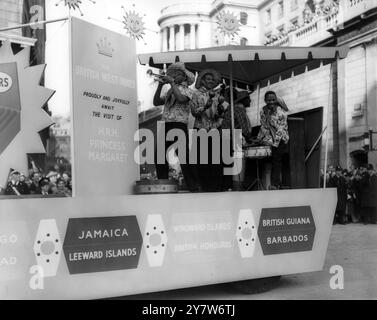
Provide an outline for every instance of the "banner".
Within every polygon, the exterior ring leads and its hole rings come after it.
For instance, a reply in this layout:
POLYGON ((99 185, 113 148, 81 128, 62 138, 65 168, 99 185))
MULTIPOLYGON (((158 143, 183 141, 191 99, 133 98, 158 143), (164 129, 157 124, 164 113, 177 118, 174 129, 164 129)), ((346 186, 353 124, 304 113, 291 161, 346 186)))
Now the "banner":
POLYGON ((138 127, 136 81, 136 52, 135 41, 117 33, 102 28, 78 19, 73 18, 71 25, 72 90, 74 161, 74 192, 76 196, 95 195, 110 195, 131 194, 135 181, 139 179, 139 167, 135 162, 133 156, 135 148, 134 135, 138 127))
MULTIPOLYGON (((38 40, 31 49, 30 58, 30 64, 31 66, 45 63, 45 51, 46 33, 45 24, 37 26, 28 27, 22 28, 22 34, 24 37, 35 38, 38 40)), ((23 4, 22 23, 25 24, 32 23, 45 20, 45 0, 23 0, 23 4)))

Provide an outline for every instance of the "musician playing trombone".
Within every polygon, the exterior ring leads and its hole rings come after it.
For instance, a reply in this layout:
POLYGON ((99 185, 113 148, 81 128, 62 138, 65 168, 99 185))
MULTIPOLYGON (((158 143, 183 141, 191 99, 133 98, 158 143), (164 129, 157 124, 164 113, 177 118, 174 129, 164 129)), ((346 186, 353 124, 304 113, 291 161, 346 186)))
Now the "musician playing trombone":
MULTIPOLYGON (((191 106, 191 114, 195 117, 194 130, 205 130, 218 136, 221 137, 219 130, 222 122, 222 119, 219 113, 219 108, 225 101, 224 97, 220 95, 220 91, 214 89, 221 83, 221 76, 215 69, 207 69, 200 72, 195 85, 196 89, 190 102, 191 106)), ((214 192, 221 191, 222 179, 222 174, 223 172, 221 163, 215 163, 213 153, 213 145, 208 145, 207 154, 208 163, 199 163, 201 160, 200 151, 206 149, 199 146, 205 142, 201 139, 197 146, 197 164, 196 168, 199 178, 201 189, 206 192, 214 192)), ((221 141, 217 149, 220 154, 221 145, 221 141)))

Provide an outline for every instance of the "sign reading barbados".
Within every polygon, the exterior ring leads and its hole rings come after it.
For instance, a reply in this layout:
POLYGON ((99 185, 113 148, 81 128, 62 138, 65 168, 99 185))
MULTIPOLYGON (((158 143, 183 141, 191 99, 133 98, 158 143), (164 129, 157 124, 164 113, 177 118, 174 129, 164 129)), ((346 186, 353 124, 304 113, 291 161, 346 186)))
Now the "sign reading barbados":
POLYGON ((316 229, 311 209, 308 205, 304 207, 274 208, 264 209, 262 211, 258 230, 258 234, 264 255, 271 255, 297 252, 310 251, 312 250, 314 239, 316 229))

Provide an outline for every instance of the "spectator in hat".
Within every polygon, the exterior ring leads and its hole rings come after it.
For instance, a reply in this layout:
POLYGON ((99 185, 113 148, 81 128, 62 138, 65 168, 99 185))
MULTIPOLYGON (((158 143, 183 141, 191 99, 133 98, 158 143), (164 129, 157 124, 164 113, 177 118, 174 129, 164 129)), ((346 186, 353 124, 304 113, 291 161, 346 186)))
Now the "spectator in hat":
POLYGON ((49 179, 45 178, 43 178, 39 181, 40 193, 42 196, 46 196, 50 195, 50 183, 49 179))
POLYGON ((54 194, 60 196, 67 197, 71 197, 71 191, 66 187, 65 182, 63 179, 59 178, 57 181, 57 186, 56 190, 54 194))
POLYGON ((371 210, 371 214, 370 219, 371 223, 376 224, 377 224, 377 173, 374 168, 373 165, 369 165, 369 177, 370 175, 369 182, 369 191, 371 210))
POLYGON ((346 224, 347 222, 346 212, 347 198, 347 183, 345 178, 343 175, 343 169, 339 166, 338 165, 335 169, 335 176, 330 177, 329 186, 337 189, 337 195, 338 199, 335 216, 334 221, 334 223, 346 224))
POLYGON ((377 223, 377 218, 376 211, 377 205, 376 201, 377 197, 376 198, 377 192, 377 176, 375 171, 373 165, 369 164, 366 168, 364 167, 362 168, 361 173, 360 188, 361 186, 361 219, 364 224, 373 223, 377 223))
POLYGON ((70 176, 68 172, 63 172, 62 177, 63 181, 65 182, 65 186, 72 191, 71 188, 71 183, 70 185, 71 180, 70 176))
POLYGON ((33 172, 31 176, 31 182, 32 182, 29 189, 31 194, 41 194, 40 184, 41 176, 39 172, 33 172))
POLYGON ((57 185, 58 173, 54 171, 51 171, 47 174, 46 178, 49 179, 50 183, 50 193, 54 194, 56 191, 57 185))
MULTIPOLYGON (((170 130, 178 130, 184 134, 185 140, 186 159, 182 159, 182 155, 178 154, 180 159, 182 172, 187 186, 190 191, 198 191, 198 187, 197 183, 198 179, 194 166, 190 166, 189 161, 189 146, 188 123, 191 110, 189 103, 193 95, 193 90, 188 87, 195 82, 195 75, 187 70, 183 62, 178 62, 170 65, 167 70, 167 74, 159 79, 159 83, 153 99, 154 106, 164 105, 162 120, 165 125, 164 132, 161 133, 165 142, 164 158, 164 162, 160 164, 156 153, 156 168, 158 179, 169 179, 169 165, 166 158, 166 153, 175 141, 167 141, 166 136, 170 130), (165 96, 161 96, 162 88, 164 84, 169 84, 170 88, 167 92, 165 96)), ((161 146, 156 145, 156 148, 160 148, 161 146)))
POLYGON ((20 177, 21 175, 19 171, 13 170, 10 174, 9 182, 8 183, 5 190, 5 195, 9 195, 16 196, 26 195, 30 194, 28 187, 26 183, 22 181, 20 181, 20 177))

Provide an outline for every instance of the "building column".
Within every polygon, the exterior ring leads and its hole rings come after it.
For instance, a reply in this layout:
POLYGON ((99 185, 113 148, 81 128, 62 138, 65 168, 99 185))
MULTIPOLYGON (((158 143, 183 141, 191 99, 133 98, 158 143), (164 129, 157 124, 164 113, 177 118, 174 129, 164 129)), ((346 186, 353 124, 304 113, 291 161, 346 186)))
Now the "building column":
POLYGON ((350 166, 349 151, 349 144, 347 132, 347 120, 346 116, 347 112, 346 87, 346 59, 341 59, 337 61, 337 70, 338 74, 337 78, 338 106, 338 123, 339 141, 338 145, 339 149, 339 163, 343 168, 347 168, 350 166))
POLYGON ((184 50, 184 43, 185 37, 184 39, 185 33, 184 24, 181 24, 179 27, 179 48, 177 49, 182 50, 184 50))
MULTIPOLYGON (((366 52, 366 63, 367 99, 367 112, 368 126, 367 130, 371 129, 375 132, 377 132, 377 64, 376 60, 377 52, 377 37, 368 42, 365 46, 366 52)), ((374 164, 372 165, 377 165, 377 151, 370 151, 368 157, 368 162, 374 164)), ((377 149, 377 138, 375 133, 373 136, 373 149, 377 149)))
POLYGON ((175 51, 175 26, 173 25, 174 26, 170 26, 169 31, 170 31, 169 34, 169 51, 175 51))
POLYGON ((198 25, 198 29, 197 32, 199 36, 197 40, 197 48, 206 48, 211 47, 212 41, 212 37, 211 22, 209 21, 203 21, 198 25))
POLYGON ((190 24, 190 49, 195 49, 196 47, 196 37, 195 28, 195 24, 190 24))
POLYGON ((168 51, 168 32, 167 28, 163 28, 162 31, 162 52, 164 52, 168 51))

